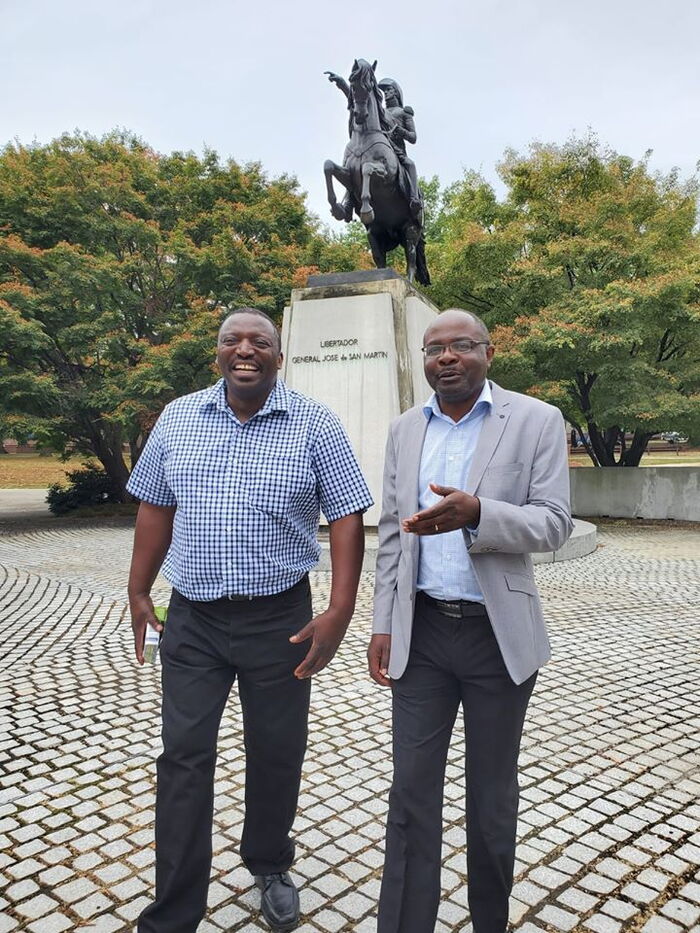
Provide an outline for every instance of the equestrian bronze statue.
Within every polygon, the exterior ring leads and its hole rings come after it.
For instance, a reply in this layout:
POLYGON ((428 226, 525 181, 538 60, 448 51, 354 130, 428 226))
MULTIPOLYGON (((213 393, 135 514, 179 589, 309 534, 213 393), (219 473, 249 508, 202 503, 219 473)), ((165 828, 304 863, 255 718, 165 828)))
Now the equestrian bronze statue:
POLYGON ((376 61, 373 65, 362 59, 356 59, 348 82, 332 72, 326 72, 329 78, 344 94, 348 100, 350 140, 346 148, 342 167, 329 159, 323 164, 331 213, 336 219, 350 222, 355 212, 367 229, 368 240, 376 268, 386 268, 386 254, 401 244, 405 252, 408 278, 429 286, 430 280, 425 257, 425 242, 423 232, 423 200, 418 183, 415 165, 406 152, 406 142, 415 144, 416 136, 413 109, 404 106, 401 89, 393 79, 375 80, 376 61), (341 205, 337 201, 333 185, 334 177, 347 189, 341 205))

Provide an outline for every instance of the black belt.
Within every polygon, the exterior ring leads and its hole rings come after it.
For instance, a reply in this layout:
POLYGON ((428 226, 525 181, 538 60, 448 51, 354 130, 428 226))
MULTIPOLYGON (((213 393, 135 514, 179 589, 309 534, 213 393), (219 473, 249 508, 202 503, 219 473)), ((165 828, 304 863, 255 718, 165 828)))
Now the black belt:
POLYGON ((483 603, 474 601, 462 600, 446 601, 448 600, 440 600, 430 596, 421 590, 418 594, 426 604, 434 608, 443 615, 452 618, 463 618, 473 616, 486 615, 486 609, 483 603))
POLYGON ((273 594, 255 596, 251 595, 236 594, 232 594, 222 597, 222 599, 239 602, 240 601, 266 600, 275 599, 281 597, 286 597, 293 594, 296 589, 308 585, 308 574, 304 574, 294 585, 286 590, 273 594))
POLYGON ((294 594, 296 590, 308 586, 308 574, 304 574, 294 585, 286 590, 276 593, 264 595, 231 594, 223 596, 213 600, 198 601, 189 599, 175 589, 173 590, 179 597, 187 602, 194 602, 192 603, 205 602, 210 603, 222 601, 245 602, 271 600, 282 598, 286 598, 294 594))

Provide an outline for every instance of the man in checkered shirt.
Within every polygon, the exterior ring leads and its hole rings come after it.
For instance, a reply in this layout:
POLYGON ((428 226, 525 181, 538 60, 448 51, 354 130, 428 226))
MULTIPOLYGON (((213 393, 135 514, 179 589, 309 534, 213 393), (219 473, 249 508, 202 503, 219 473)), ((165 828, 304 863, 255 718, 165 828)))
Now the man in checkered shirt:
POLYGON ((226 317, 218 335, 217 362, 223 377, 214 387, 176 399, 164 409, 129 480, 128 490, 140 500, 129 583, 129 598, 137 661, 142 664, 146 626, 160 630, 149 593, 160 567, 174 587, 161 645, 163 696, 163 751, 157 763, 156 838, 156 898, 139 917, 138 933, 194 933, 205 913, 212 852, 213 786, 219 723, 232 685, 238 679, 246 756, 245 818, 240 855, 261 891, 262 913, 273 930, 292 930, 299 922, 299 896, 288 874, 295 853, 290 833, 296 809, 306 740, 311 676, 326 667, 341 642, 353 612, 363 553, 362 512, 373 503, 338 417, 323 406, 287 388, 277 377, 282 361, 279 334, 265 313, 244 307, 226 317), (329 608, 313 619, 308 574, 320 556, 316 533, 321 508, 329 522, 332 580, 329 608))

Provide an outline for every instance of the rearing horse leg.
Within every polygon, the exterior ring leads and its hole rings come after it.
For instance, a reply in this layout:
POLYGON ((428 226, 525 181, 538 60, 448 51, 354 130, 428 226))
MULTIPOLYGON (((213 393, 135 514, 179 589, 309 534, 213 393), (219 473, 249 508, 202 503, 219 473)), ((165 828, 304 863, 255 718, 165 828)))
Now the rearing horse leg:
POLYGON ((421 233, 420 227, 413 223, 409 223, 404 227, 403 234, 403 242, 407 268, 407 275, 409 282, 413 282, 416 276, 417 264, 417 246, 421 233))
POLYGON ((324 174, 326 179, 327 193, 332 215, 339 220, 347 220, 345 210, 338 204, 333 186, 332 178, 334 177, 350 192, 352 187, 351 174, 349 170, 335 163, 331 160, 326 160, 324 164, 324 174))
POLYGON ((371 162, 362 162, 362 182, 361 197, 360 218, 366 227, 374 221, 374 211, 371 204, 370 193, 370 181, 372 176, 386 177, 386 166, 381 162, 371 162))
POLYGON ((376 234, 371 229, 367 229, 367 235, 368 241, 376 268, 386 268, 386 250, 381 246, 376 234))

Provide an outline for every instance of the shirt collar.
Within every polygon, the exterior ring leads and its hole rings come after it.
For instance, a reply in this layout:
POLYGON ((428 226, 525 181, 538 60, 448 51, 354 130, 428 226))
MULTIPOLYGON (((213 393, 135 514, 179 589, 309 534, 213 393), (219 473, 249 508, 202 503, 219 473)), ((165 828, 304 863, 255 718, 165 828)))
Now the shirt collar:
MULTIPOLYGON (((463 416, 457 424, 460 424, 472 416, 474 412, 481 412, 491 408, 493 404, 493 398, 490 384, 488 379, 485 381, 481 391, 471 410, 463 416)), ((434 391, 422 409, 428 422, 434 416, 452 422, 452 419, 445 415, 440 408, 436 394, 434 391)))
MULTIPOLYGON (((288 412, 290 405, 289 390, 281 379, 277 379, 263 406, 253 417, 265 416, 274 412, 288 412)), ((225 381, 222 377, 206 392, 201 407, 213 406, 220 411, 229 410, 226 398, 226 386, 225 381)))

